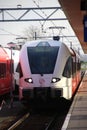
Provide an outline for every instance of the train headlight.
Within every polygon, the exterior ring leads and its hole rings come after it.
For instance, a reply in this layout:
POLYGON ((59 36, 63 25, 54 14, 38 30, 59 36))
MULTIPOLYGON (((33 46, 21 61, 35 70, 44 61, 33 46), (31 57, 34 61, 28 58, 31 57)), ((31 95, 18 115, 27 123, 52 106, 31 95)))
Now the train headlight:
POLYGON ((29 83, 33 83, 33 82, 32 78, 26 78, 25 81, 29 83))
POLYGON ((57 78, 53 77, 51 82, 54 83, 58 82, 60 79, 61 78, 57 78))

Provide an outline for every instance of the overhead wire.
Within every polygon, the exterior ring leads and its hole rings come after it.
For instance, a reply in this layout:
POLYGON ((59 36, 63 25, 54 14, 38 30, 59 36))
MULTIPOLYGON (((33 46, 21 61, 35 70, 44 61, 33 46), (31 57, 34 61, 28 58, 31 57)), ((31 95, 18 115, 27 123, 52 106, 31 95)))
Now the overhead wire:
MULTIPOLYGON (((33 3, 39 8, 40 8, 39 4, 36 4, 38 3, 34 0, 33 1, 33 3)), ((46 17, 48 17, 46 13, 40 9, 41 11, 45 16, 46 17)), ((56 26, 52 20, 51 21, 54 26, 56 26)), ((43 28, 44 22, 43 25, 41 24, 43 28)), ((46 21, 45 20, 45 22, 46 22, 46 21)))
MULTIPOLYGON (((67 41, 70 42, 68 38, 63 34, 61 29, 60 28, 59 34, 60 36, 60 32, 64 37, 64 39, 65 37, 67 41)), ((35 5, 39 8, 40 8, 39 4, 36 4, 38 3, 34 0, 32 0, 35 5)), ((44 15, 44 16, 48 17, 48 16, 45 12, 40 9, 41 11, 44 15)), ((43 30, 43 27, 46 21, 44 21, 43 25, 40 21, 40 23, 43 30)), ((51 19, 51 23, 55 26, 53 27, 56 27, 56 25, 51 19)))
MULTIPOLYGON (((22 35, 18 35, 8 31, 2 28, 0 28, 0 30, 5 32, 9 34, 5 34, 8 35, 18 36, 18 37, 22 35)), ((3 33, 3 35, 4 35, 4 34, 3 33)))

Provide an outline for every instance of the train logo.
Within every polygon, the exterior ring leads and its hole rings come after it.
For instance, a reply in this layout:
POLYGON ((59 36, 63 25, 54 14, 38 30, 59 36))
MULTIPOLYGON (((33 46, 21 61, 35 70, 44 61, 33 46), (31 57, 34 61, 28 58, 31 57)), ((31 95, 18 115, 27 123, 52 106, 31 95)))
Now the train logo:
POLYGON ((39 82, 41 86, 43 86, 45 82, 46 81, 42 78, 38 80, 40 81, 39 82))

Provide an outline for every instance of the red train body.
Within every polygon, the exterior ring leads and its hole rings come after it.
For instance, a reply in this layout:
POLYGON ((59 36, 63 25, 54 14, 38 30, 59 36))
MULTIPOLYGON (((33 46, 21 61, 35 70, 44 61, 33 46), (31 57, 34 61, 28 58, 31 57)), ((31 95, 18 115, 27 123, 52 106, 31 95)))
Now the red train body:
POLYGON ((4 49, 5 48, 0 47, 0 96, 10 92, 11 88, 12 83, 13 85, 13 76, 12 72, 13 60, 11 60, 7 53, 4 49))

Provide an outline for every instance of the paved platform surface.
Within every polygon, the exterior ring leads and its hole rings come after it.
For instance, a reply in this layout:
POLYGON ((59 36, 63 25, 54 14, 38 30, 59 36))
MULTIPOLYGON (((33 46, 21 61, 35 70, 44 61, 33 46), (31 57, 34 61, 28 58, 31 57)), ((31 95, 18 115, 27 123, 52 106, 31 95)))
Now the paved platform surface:
POLYGON ((87 72, 86 72, 83 78, 77 93, 75 96, 74 100, 68 113, 65 121, 61 130, 87 130, 87 72))

